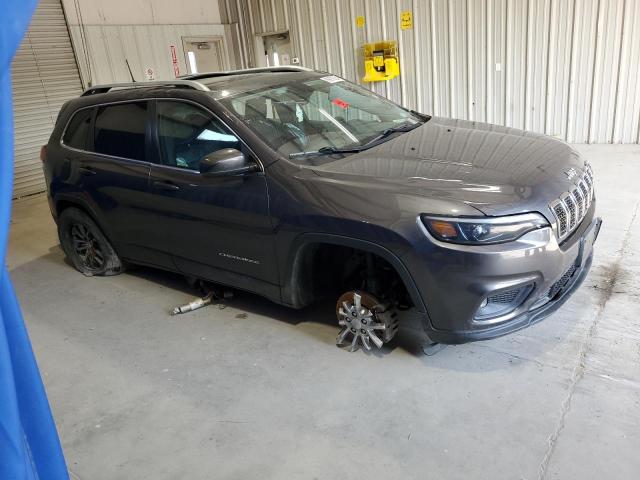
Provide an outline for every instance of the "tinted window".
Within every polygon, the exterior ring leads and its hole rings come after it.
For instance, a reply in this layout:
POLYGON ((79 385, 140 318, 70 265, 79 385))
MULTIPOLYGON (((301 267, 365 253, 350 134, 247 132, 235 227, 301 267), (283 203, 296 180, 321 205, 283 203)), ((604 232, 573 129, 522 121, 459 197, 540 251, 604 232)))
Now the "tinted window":
POLYGON ((93 109, 90 108, 81 110, 75 113, 68 125, 63 138, 63 143, 68 146, 71 147, 84 150, 87 148, 87 141, 89 137, 89 132, 92 113, 93 109))
POLYGON ((158 119, 158 134, 163 163, 168 165, 198 170, 200 160, 206 155, 224 148, 233 148, 240 149, 240 143, 237 137, 217 121, 206 111, 192 104, 176 101, 159 101, 157 105, 158 119))
POLYGON ((97 153, 139 160, 145 160, 145 133, 147 114, 147 102, 142 102, 113 105, 98 108, 95 121, 94 136, 94 149, 97 153))

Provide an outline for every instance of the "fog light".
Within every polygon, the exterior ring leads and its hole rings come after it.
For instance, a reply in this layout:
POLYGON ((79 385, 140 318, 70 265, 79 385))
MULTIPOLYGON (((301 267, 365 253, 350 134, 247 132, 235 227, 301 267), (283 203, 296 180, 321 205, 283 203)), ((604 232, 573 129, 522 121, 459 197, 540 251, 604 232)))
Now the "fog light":
POLYGON ((503 290, 492 294, 482 301, 475 315, 475 320, 480 321, 488 320, 511 313, 523 303, 532 291, 534 286, 533 284, 530 284, 507 290, 503 290))

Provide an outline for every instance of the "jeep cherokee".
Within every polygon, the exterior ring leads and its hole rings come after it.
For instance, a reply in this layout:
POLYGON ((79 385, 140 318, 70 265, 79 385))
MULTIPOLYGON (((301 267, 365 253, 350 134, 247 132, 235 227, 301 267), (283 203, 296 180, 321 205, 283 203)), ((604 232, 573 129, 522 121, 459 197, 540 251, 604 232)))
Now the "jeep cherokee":
POLYGON ((172 81, 95 86, 63 106, 51 137, 42 154, 51 212, 57 223, 61 245, 74 266, 85 275, 119 274, 128 263, 147 265, 257 293, 283 305, 299 309, 321 298, 334 297, 340 330, 337 343, 354 349, 380 347, 394 337, 403 311, 412 314, 433 342, 456 343, 493 338, 525 327, 549 315, 573 293, 588 272, 601 221, 595 215, 594 177, 591 167, 567 143, 542 135, 484 123, 434 117, 411 111, 335 75, 294 66, 199 74, 172 81))

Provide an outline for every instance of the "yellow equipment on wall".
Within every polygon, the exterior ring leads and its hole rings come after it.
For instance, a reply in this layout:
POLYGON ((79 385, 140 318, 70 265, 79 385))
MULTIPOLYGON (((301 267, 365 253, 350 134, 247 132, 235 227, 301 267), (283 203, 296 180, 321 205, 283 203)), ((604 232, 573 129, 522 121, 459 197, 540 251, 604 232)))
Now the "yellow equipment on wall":
POLYGON ((386 81, 400 75, 397 49, 397 41, 381 41, 383 42, 369 43, 362 46, 363 50, 365 69, 365 75, 363 79, 364 82, 386 81))

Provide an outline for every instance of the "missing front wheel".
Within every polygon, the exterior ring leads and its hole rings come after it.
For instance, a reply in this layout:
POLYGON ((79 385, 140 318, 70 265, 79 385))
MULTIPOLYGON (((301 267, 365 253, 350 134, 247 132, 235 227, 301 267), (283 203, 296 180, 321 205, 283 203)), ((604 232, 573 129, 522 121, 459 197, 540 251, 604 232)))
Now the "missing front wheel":
POLYGON ((381 303, 374 297, 366 292, 350 291, 341 295, 336 304, 336 313, 339 324, 342 328, 335 343, 340 347, 347 347, 352 352, 358 350, 361 346, 370 351, 374 347, 379 349, 393 338, 398 329, 398 316, 394 308, 381 303))

